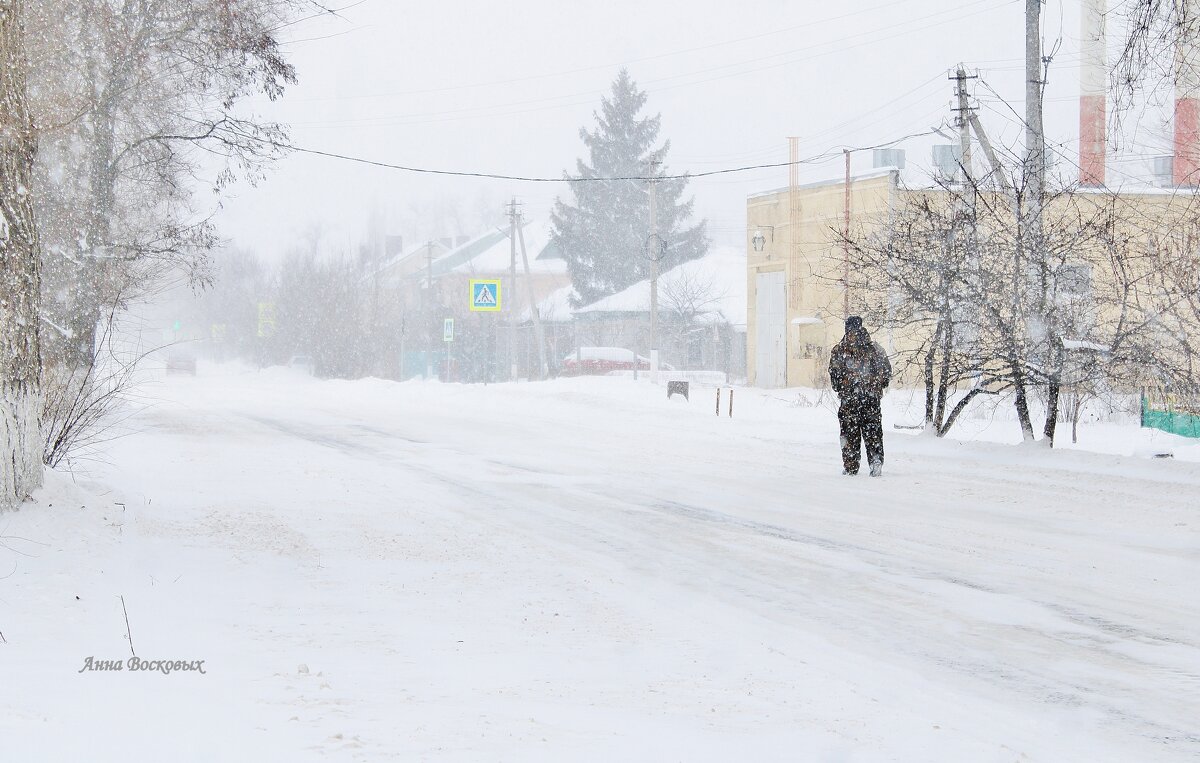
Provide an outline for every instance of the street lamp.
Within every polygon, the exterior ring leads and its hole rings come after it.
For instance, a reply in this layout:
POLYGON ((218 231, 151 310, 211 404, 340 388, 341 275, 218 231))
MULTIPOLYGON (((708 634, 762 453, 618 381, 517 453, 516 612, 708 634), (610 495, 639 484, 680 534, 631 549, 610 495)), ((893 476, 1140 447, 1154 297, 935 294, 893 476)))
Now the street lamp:
POLYGON ((770 231, 770 242, 774 240, 774 226, 767 225, 765 226, 758 226, 754 236, 752 237, 751 242, 755 252, 762 252, 767 242, 767 238, 763 234, 763 228, 768 228, 770 231))

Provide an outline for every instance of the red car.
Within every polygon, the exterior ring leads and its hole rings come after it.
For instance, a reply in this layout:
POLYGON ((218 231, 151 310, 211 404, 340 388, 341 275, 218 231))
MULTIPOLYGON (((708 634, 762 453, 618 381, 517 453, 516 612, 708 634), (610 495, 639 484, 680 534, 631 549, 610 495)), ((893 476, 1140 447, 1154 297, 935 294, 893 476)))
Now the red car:
MULTIPOLYGON (((633 371, 636 357, 637 371, 650 371, 650 360, 627 349, 616 347, 582 347, 578 352, 582 359, 576 358, 577 352, 572 352, 562 360, 562 374, 567 375, 603 375, 608 373, 633 371)), ((671 365, 659 362, 660 370, 674 370, 671 365)))

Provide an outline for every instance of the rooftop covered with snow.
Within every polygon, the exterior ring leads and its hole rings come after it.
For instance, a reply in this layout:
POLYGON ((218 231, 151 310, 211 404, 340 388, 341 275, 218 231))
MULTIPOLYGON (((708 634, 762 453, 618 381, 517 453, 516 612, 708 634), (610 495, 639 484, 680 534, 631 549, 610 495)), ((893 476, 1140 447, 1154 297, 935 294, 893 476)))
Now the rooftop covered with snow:
MULTIPOLYGON (((671 311, 684 304, 697 307, 698 320, 709 322, 725 322, 738 326, 746 324, 747 294, 746 253, 737 247, 713 245, 704 257, 681 264, 659 276, 659 311, 671 311)), ((574 310, 577 317, 591 317, 607 314, 625 314, 650 313, 650 279, 644 279, 615 294, 574 310)))
MULTIPOLYGON (((481 234, 434 263, 433 269, 435 277, 452 273, 472 275, 498 275, 508 273, 511 267, 512 247, 509 228, 496 228, 481 234)), ((552 242, 550 224, 545 221, 527 221, 522 229, 530 271, 536 273, 562 274, 566 272, 566 262, 561 257, 552 242)), ((525 273, 519 238, 516 245, 516 264, 518 275, 525 273)))

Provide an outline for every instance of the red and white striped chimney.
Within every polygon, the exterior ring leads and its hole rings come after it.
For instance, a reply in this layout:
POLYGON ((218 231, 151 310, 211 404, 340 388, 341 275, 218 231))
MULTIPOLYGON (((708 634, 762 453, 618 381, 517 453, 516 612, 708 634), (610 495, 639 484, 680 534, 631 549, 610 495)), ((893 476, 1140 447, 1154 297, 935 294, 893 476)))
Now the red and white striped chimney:
POLYGON ((1106 100, 1107 78, 1105 26, 1106 0, 1083 0, 1081 12, 1081 37, 1080 144, 1080 185, 1087 187, 1101 187, 1105 185, 1106 163, 1106 100))
POLYGON ((1200 52, 1196 48, 1193 36, 1200 26, 1193 4, 1186 4, 1181 7, 1192 16, 1178 20, 1178 39, 1175 55, 1175 71, 1176 89, 1174 123, 1174 135, 1175 151, 1173 166, 1174 183, 1180 186, 1200 186, 1200 97, 1200 52))

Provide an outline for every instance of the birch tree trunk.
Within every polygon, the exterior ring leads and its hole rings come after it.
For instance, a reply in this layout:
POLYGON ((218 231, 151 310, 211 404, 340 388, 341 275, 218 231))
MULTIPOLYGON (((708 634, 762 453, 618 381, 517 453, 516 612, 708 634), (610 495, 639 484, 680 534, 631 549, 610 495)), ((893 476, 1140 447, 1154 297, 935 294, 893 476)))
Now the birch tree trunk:
POLYGON ((0 0, 0 510, 15 507, 43 482, 40 428, 41 396, 41 366, 39 340, 39 251, 30 192, 32 167, 36 149, 36 138, 27 105, 27 80, 28 62, 25 54, 22 18, 22 0, 0 0))

